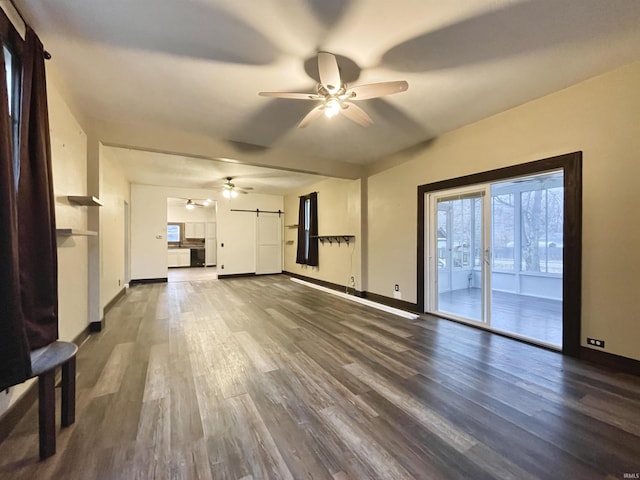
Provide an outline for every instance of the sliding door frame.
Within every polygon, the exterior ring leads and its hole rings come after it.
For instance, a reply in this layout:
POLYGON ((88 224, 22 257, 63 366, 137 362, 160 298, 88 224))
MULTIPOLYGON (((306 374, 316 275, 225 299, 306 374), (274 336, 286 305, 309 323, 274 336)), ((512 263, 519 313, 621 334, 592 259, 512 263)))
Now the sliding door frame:
POLYGON ((578 357, 580 353, 581 323, 581 281, 582 251, 582 151, 571 153, 446 180, 418 186, 417 199, 418 204, 417 273, 418 312, 425 312, 425 296, 426 260, 425 249, 427 232, 425 218, 425 198, 427 193, 438 191, 499 181, 556 170, 562 170, 564 178, 563 273, 563 302, 562 311, 563 323, 562 354, 578 357))

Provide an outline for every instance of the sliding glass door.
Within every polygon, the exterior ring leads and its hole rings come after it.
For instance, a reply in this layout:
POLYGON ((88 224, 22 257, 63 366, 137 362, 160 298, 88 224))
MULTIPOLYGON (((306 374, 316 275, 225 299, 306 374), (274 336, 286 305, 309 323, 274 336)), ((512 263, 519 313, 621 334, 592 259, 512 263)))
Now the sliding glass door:
POLYGON ((563 258, 564 198, 563 171, 556 171, 469 187, 438 191, 426 195, 428 234, 426 239, 427 255, 427 311, 446 317, 475 324, 556 348, 562 347, 563 258))

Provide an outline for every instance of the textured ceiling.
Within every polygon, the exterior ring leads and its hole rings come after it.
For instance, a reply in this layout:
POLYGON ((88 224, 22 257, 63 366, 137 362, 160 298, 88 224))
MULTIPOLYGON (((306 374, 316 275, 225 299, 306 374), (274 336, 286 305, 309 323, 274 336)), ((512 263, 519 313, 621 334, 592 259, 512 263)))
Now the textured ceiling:
POLYGON ((323 173, 341 164, 365 165, 459 127, 558 90, 640 58, 640 1, 636 0, 335 0, 55 0, 15 0, 16 5, 33 25, 54 58, 48 64, 77 115, 101 137, 100 125, 117 125, 108 138, 108 144, 153 149, 154 138, 167 144, 158 150, 194 154, 194 144, 206 139, 198 153, 209 157, 323 173), (343 76, 352 84, 407 79, 409 91, 381 99, 364 100, 360 104, 375 121, 374 125, 365 129, 341 117, 318 120, 305 129, 296 129, 297 122, 315 105, 311 102, 258 97, 258 90, 314 91, 317 74, 314 58, 318 49, 335 53, 343 76), (131 134, 138 126, 171 134, 151 135, 144 145, 131 134))

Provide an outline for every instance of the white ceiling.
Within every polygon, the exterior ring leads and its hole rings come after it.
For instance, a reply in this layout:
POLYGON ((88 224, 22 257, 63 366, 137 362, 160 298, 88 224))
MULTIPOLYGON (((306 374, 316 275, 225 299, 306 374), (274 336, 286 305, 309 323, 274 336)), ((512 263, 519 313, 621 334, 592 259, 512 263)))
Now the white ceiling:
MULTIPOLYGON (((189 133, 190 138, 211 140, 200 152, 207 157, 326 173, 335 165, 353 164, 358 168, 456 128, 558 90, 640 58, 640 0, 274 0, 15 0, 16 4, 38 33, 53 57, 48 64, 78 115, 101 136, 99 125, 143 126, 150 131, 189 133), (353 84, 406 79, 409 83, 408 92, 359 103, 376 121, 372 127, 362 128, 344 118, 320 119, 303 130, 294 126, 315 105, 310 102, 259 97, 256 92, 266 90, 314 91, 314 58, 318 49, 335 53, 344 78, 353 84)), ((150 148, 154 137, 144 145, 128 134, 134 127, 123 127, 107 139, 109 144, 140 148, 150 148)), ((191 155, 192 139, 156 149, 191 155)), ((156 141, 168 143, 169 134, 155 136, 156 141)))
POLYGON ((309 174, 199 158, 107 146, 103 148, 103 153, 109 161, 118 165, 130 183, 213 190, 221 191, 227 177, 232 177, 234 186, 242 188, 250 188, 252 193, 283 195, 319 181, 326 177, 309 174))

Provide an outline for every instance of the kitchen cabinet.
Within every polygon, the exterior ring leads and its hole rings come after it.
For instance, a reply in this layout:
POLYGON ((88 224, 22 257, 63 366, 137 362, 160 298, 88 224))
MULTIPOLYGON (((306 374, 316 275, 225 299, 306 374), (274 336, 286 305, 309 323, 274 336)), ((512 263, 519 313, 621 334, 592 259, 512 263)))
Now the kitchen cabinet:
POLYGON ((191 250, 187 248, 186 249, 180 248, 173 248, 168 250, 168 267, 190 267, 190 260, 191 250))
POLYGON ((205 239, 205 222, 186 222, 185 225, 185 238, 200 238, 205 239))

